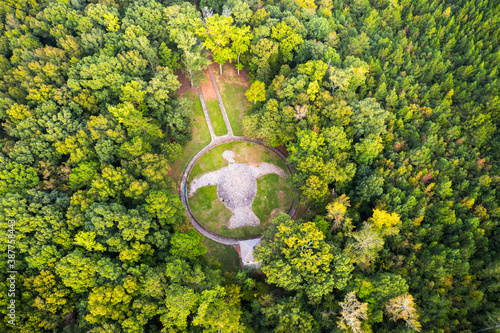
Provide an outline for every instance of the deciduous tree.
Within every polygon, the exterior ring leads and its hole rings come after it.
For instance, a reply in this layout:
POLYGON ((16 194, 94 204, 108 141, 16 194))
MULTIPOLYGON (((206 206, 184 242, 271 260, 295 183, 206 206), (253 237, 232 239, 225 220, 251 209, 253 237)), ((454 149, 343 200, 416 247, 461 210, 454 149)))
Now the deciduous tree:
POLYGON ((324 295, 330 293, 334 289, 343 289, 353 268, 349 263, 347 257, 339 252, 337 248, 324 241, 325 235, 311 222, 303 223, 291 220, 288 215, 282 214, 273 221, 274 225, 264 233, 262 243, 255 251, 255 257, 262 262, 262 271, 266 274, 268 282, 273 283, 288 290, 302 290, 313 300, 319 300, 324 295))
POLYGON ((409 294, 404 294, 390 300, 388 302, 386 305, 386 311, 392 321, 396 321, 400 319, 404 320, 406 322, 407 326, 417 331, 421 331, 421 324, 419 323, 413 296, 409 294))

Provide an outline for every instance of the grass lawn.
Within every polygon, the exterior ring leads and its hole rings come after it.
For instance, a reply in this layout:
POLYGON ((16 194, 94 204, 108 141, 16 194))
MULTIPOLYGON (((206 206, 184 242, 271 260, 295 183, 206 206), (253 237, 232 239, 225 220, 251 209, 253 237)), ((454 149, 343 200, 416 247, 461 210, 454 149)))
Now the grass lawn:
POLYGON ((232 142, 215 147, 200 158, 193 168, 190 175, 189 182, 197 176, 203 173, 217 170, 228 165, 228 162, 222 158, 222 153, 226 150, 233 150, 235 153, 235 162, 249 164, 258 164, 264 162, 274 164, 286 171, 287 171, 285 163, 280 158, 263 146, 257 144, 246 142, 232 142))
MULTIPOLYGON (((257 193, 252 208, 254 212, 259 218, 261 222, 260 226, 252 227, 243 227, 232 229, 228 228, 231 213, 217 197, 216 186, 208 186, 199 189, 189 201, 192 212, 199 222, 210 230, 222 235, 234 237, 251 237, 261 234, 268 226, 273 218, 280 214, 287 211, 296 195, 292 188, 286 184, 286 180, 275 174, 269 174, 257 179, 257 193)), ((235 162, 254 165, 264 162, 274 164, 286 171, 286 167, 283 161, 277 156, 264 147, 253 143, 243 142, 231 142, 214 148, 202 157, 195 165, 190 175, 190 182, 197 176, 207 172, 217 170, 229 164, 222 157, 222 153, 226 150, 231 150, 235 152, 235 162)))
POLYGON ((249 85, 244 79, 242 74, 238 75, 233 65, 225 64, 223 67, 223 74, 221 77, 218 71, 214 71, 219 90, 233 131, 234 135, 239 136, 243 136, 243 132, 242 123, 244 116, 248 115, 249 113, 250 104, 246 98, 245 93, 249 85))
POLYGON ((218 260, 221 265, 221 271, 235 271, 240 269, 240 262, 238 254, 236 250, 231 246, 218 243, 205 237, 202 242, 207 248, 207 253, 206 255, 214 258, 218 260))
POLYGON ((215 135, 220 136, 227 134, 227 129, 225 125, 223 117, 219 107, 217 99, 209 99, 211 100, 206 100, 206 104, 214 130, 215 135))
POLYGON ((183 147, 184 154, 171 165, 170 176, 178 185, 184 171, 192 157, 205 146, 210 143, 211 139, 207 124, 204 115, 200 100, 197 92, 193 91, 185 93, 184 97, 192 101, 193 116, 191 117, 192 121, 192 140, 187 145, 183 147))
POLYGON ((287 212, 293 200, 297 196, 293 189, 287 185, 286 180, 275 174, 267 174, 257 180, 258 191, 253 203, 252 209, 259 218, 261 222, 262 231, 268 227, 273 219, 282 213, 287 212))
POLYGON ((213 231, 217 232, 220 225, 220 221, 229 221, 232 214, 230 210, 218 199, 216 191, 218 187, 214 186, 207 186, 197 190, 193 197, 189 198, 189 202, 190 208, 193 214, 204 226, 213 231))

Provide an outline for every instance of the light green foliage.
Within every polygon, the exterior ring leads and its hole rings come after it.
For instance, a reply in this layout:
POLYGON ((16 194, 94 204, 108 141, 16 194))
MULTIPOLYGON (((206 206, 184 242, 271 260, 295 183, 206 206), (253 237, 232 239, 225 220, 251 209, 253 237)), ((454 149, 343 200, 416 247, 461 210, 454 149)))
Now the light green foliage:
POLYGON ((167 38, 167 32, 166 23, 163 18, 163 8, 159 2, 153 1, 143 1, 139 2, 134 2, 128 7, 123 20, 123 27, 125 30, 128 26, 135 25, 140 26, 147 35, 148 38, 154 40, 163 40, 167 38))
POLYGON ((169 68, 174 71, 180 68, 180 64, 179 62, 180 58, 180 54, 176 52, 174 52, 163 42, 162 42, 159 48, 158 52, 160 64, 169 68))
MULTIPOLYGON (((75 295, 70 292, 72 291, 64 286, 51 269, 39 271, 39 274, 32 276, 24 280, 24 286, 28 288, 30 293, 34 296, 31 306, 38 311, 34 313, 30 315, 37 318, 29 318, 37 322, 40 327, 47 330, 55 329, 62 321, 62 317, 66 316, 75 309, 75 295)), ((27 299, 26 294, 24 299, 27 299)))
POLYGON ((56 273, 62 280, 65 286, 72 288, 74 292, 80 293, 86 291, 95 285, 96 261, 93 257, 86 256, 81 250, 77 249, 66 256, 59 261, 56 266, 56 273))
POLYGON ((108 6, 101 4, 94 4, 86 7, 86 12, 87 16, 91 18, 94 22, 104 27, 111 32, 116 32, 120 27, 120 21, 118 17, 118 10, 114 7, 108 6))
POLYGON ((123 66, 116 58, 103 55, 84 58, 73 67, 69 71, 68 87, 75 92, 80 92, 84 89, 89 89, 93 92, 93 96, 99 101, 107 101, 119 95, 120 88, 125 81, 125 77, 121 72, 123 66))
POLYGON ((140 212, 136 210, 128 210, 123 206, 116 204, 102 204, 94 203, 89 209, 86 214, 87 220, 86 229, 95 233, 102 243, 106 243, 111 246, 119 250, 123 246, 122 242, 137 241, 144 241, 150 227, 149 216, 141 216, 140 212), (124 241, 117 239, 118 234, 124 241))
POLYGON ((254 255, 258 260, 262 261, 262 271, 266 274, 268 282, 273 283, 288 290, 303 290, 310 299, 318 301, 323 296, 331 293, 333 289, 343 289, 346 285, 353 267, 349 263, 348 258, 339 252, 337 248, 329 244, 324 240, 325 236, 312 222, 303 223, 291 220, 288 215, 283 214, 274 220, 275 226, 265 232, 263 236, 263 243, 255 250, 254 255))
POLYGON ((276 62, 279 50, 279 43, 273 40, 266 38, 261 38, 257 43, 252 45, 251 52, 253 56, 251 59, 252 65, 257 68, 257 79, 265 82, 269 82, 271 78, 270 75, 271 68, 270 66, 276 62))
POLYGON ((175 256, 183 258, 193 259, 199 256, 203 255, 207 253, 207 249, 201 242, 204 236, 200 235, 196 230, 192 230, 187 233, 174 233, 171 240, 171 248, 170 253, 175 256))
POLYGON ((293 181, 310 200, 322 200, 327 194, 328 188, 328 184, 335 182, 338 184, 343 184, 353 178, 355 170, 355 165, 348 160, 350 144, 342 127, 332 127, 319 134, 315 132, 307 130, 300 130, 297 132, 298 142, 290 145, 289 149, 290 155, 287 160, 294 165, 297 170, 292 177, 293 181))
POLYGON ((201 74, 200 72, 208 66, 209 62, 202 53, 202 46, 197 44, 197 40, 195 36, 195 32, 202 28, 203 24, 199 13, 193 5, 185 1, 182 5, 176 5, 168 7, 164 10, 168 26, 170 37, 181 51, 181 61, 184 66, 183 70, 187 75, 192 85, 198 82, 201 74))
MULTIPOLYGON (((65 251, 71 249, 71 235, 63 213, 68 206, 68 196, 62 193, 55 191, 48 193, 32 190, 28 190, 24 196, 14 193, 10 193, 0 199, 0 216, 6 224, 7 220, 16 220, 15 230, 16 242, 14 246, 19 253, 26 253, 26 257, 25 262, 29 267, 41 269, 59 260, 65 251)), ((7 235, 5 235, 5 248, 7 248, 7 235)))
POLYGON ((178 285, 172 283, 166 291, 165 302, 166 309, 160 318, 161 321, 164 326, 163 332, 173 332, 186 330, 188 325, 188 317, 195 313, 195 310, 198 303, 199 295, 195 293, 192 289, 178 285))
POLYGON ((355 153, 354 157, 357 163, 366 165, 370 165, 372 162, 379 154, 383 149, 383 145, 381 139, 373 136, 369 136, 369 137, 362 139, 361 142, 354 144, 355 153))
POLYGON ((385 134, 386 130, 386 123, 389 113, 381 108, 380 104, 371 98, 370 98, 352 103, 353 110, 352 123, 355 134, 358 137, 363 136, 367 137, 371 134, 377 136, 385 134))
MULTIPOLYGON (((9 309, 1 306, 0 332, 28 333, 55 332, 125 333, 194 331, 231 332, 246 330, 262 332, 415 331, 448 332, 494 331, 498 323, 499 285, 498 251, 500 130, 498 2, 478 0, 447 2, 364 0, 219 1, 201 0, 218 14, 204 13, 205 24, 195 4, 154 0, 125 1, 97 0, 4 0, 0 4, 0 225, 10 233, 0 233, 0 250, 4 263, 16 253, 16 326, 7 324, 9 309), (236 250, 204 239, 207 255, 197 233, 192 233, 169 170, 178 179, 189 159, 211 140, 195 88, 181 87, 175 74, 181 68, 193 85, 199 83, 209 62, 204 44, 212 46, 217 63, 233 62, 248 75, 234 76, 232 66, 226 64, 225 77, 217 77, 226 107, 238 116, 246 114, 244 134, 287 149, 295 171, 291 179, 304 198, 296 212, 314 223, 282 222, 289 229, 272 228, 262 244, 269 249, 262 266, 279 286, 232 271, 240 269, 236 250), (249 88, 246 79, 264 83, 265 91, 250 110, 243 111, 244 91, 233 92, 232 85, 249 88), (192 105, 179 97, 192 94, 197 117, 191 119, 192 105), (14 230, 7 228, 7 220, 15 220, 14 230), (355 278, 348 277, 354 263, 355 278)), ((270 211, 280 192, 273 189, 272 197, 255 198, 255 214, 270 211)), ((8 289, 2 284, 4 306, 8 289)), ((230 231, 244 235, 248 229, 230 231)))
POLYGON ((121 146, 119 152, 120 157, 128 159, 133 159, 137 158, 142 155, 151 151, 151 146, 147 141, 146 143, 142 137, 133 137, 131 141, 124 142, 121 146))
POLYGON ((172 93, 180 87, 180 83, 178 82, 177 77, 173 74, 171 69, 167 68, 157 72, 152 78, 149 82, 146 90, 148 94, 146 98, 149 106, 153 108, 157 108, 161 105, 165 105, 171 97, 172 93))
POLYGON ((236 333, 245 331, 245 328, 240 321, 242 313, 241 309, 239 309, 240 295, 229 294, 226 288, 218 286, 213 289, 203 291, 200 298, 200 303, 196 315, 193 320, 193 325, 202 327, 207 332, 227 331, 236 333))
POLYGON ((106 284, 102 286, 93 288, 89 295, 87 309, 88 313, 85 317, 85 320, 91 323, 99 323, 108 320, 118 321, 123 323, 128 316, 133 296, 139 289, 139 287, 135 278, 129 277, 124 279, 123 284, 114 285, 110 284, 106 284))
POLYGON ((214 61, 220 65, 220 73, 222 76, 222 65, 229 61, 229 62, 237 58, 237 54, 233 50, 230 45, 234 27, 232 26, 233 20, 232 16, 227 16, 216 14, 205 19, 205 28, 197 30, 198 35, 204 39, 203 44, 207 49, 211 51, 214 61))
POLYGON ((69 180, 68 185, 72 190, 76 190, 89 185, 96 175, 98 168, 98 164, 95 162, 83 162, 78 165, 78 167, 74 168, 69 176, 69 180))
POLYGON ((124 102, 128 101, 129 102, 133 104, 139 104, 143 103, 144 99, 145 92, 143 88, 145 82, 131 81, 129 82, 128 82, 123 86, 121 88, 120 100, 124 102))
POLYGON ((232 33, 231 38, 231 49, 236 56, 237 60, 236 68, 237 66, 238 72, 243 67, 240 61, 240 56, 248 51, 250 47, 250 43, 254 36, 250 31, 251 31, 250 27, 245 25, 241 27, 232 27, 231 32, 232 33))
POLYGON ((26 189, 29 189, 34 187, 39 183, 39 179, 34 169, 15 162, 11 162, 1 156, 0 157, 0 196, 3 196, 8 193, 24 193, 26 189))
POLYGON ((228 0, 228 4, 232 9, 232 14, 235 18, 235 22, 240 25, 242 24, 246 24, 249 22, 252 15, 252 11, 248 3, 244 1, 240 0, 228 0))
POLYGON ((163 134, 160 129, 156 124, 150 122, 150 119, 145 119, 141 111, 135 108, 132 103, 128 102, 114 106, 110 106, 108 109, 111 114, 117 119, 119 123, 123 124, 127 129, 128 134, 132 137, 137 136, 141 136, 150 141, 163 137, 163 134))
POLYGON ((77 245, 81 246, 87 250, 88 251, 97 251, 102 252, 106 250, 106 248, 101 244, 95 242, 96 233, 94 232, 88 232, 80 231, 75 237, 75 242, 74 240, 75 245, 77 245))
POLYGON ((270 324, 275 327, 274 332, 286 333, 289 332, 314 332, 317 328, 317 324, 312 316, 307 312, 302 310, 297 301, 289 300, 281 304, 277 304, 262 310, 269 325, 270 324))
POLYGON ((271 37, 279 42, 279 49, 284 61, 289 61, 293 59, 293 50, 297 51, 298 47, 303 41, 302 37, 289 26, 283 22, 279 22, 274 28, 273 26, 271 37))
POLYGON ((190 80, 191 84, 192 85, 199 82, 202 74, 201 71, 206 68, 209 64, 209 60, 202 54, 202 50, 201 46, 197 45, 197 41, 193 33, 188 31, 180 31, 177 36, 178 46, 183 52, 181 56, 181 60, 184 65, 184 70, 190 80))
POLYGON ((255 114, 245 118, 243 122, 245 136, 262 138, 267 145, 274 146, 279 146, 293 139, 294 135, 294 124, 293 109, 283 110, 283 113, 277 117, 279 110, 279 105, 277 100, 273 99, 269 99, 264 105, 260 114, 255 114))
POLYGON ((147 204, 145 207, 148 212, 154 216, 156 216, 161 224, 173 224, 183 222, 186 218, 185 211, 185 207, 177 196, 168 191, 161 190, 159 191, 151 191, 145 200, 147 204))
POLYGON ((356 293, 362 301, 368 302, 368 308, 370 315, 369 322, 382 322, 383 318, 383 308, 389 299, 408 292, 408 286, 404 278, 398 275, 387 273, 380 273, 370 278, 358 279, 354 282, 356 293))
POLYGON ((265 88, 265 84, 262 82, 258 81, 254 81, 249 89, 245 92, 245 96, 246 96, 249 102, 254 102, 254 104, 259 101, 265 101, 265 92, 266 94, 265 88))

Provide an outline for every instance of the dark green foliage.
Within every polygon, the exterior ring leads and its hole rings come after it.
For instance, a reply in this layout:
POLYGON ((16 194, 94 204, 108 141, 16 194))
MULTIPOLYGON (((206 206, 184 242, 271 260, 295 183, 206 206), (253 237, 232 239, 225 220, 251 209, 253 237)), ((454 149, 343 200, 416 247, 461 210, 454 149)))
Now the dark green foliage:
MULTIPOLYGON (((359 324, 367 332, 411 331, 401 318, 393 322, 395 298, 412 294, 423 332, 467 332, 496 327, 499 321, 500 287, 500 174, 499 5, 492 0, 400 1, 371 0, 201 1, 198 8, 207 6, 222 15, 231 15, 235 26, 254 38, 237 55, 238 68, 245 68, 250 78, 265 83, 265 100, 259 99, 244 121, 245 135, 259 138, 273 146, 286 146, 295 171, 290 180, 304 197, 302 211, 310 222, 293 221, 282 215, 266 233, 256 253, 268 278, 244 272, 223 274, 196 232, 189 228, 184 208, 168 175, 171 163, 182 153, 181 146, 191 139, 191 106, 175 92, 181 86, 175 74, 180 68, 195 85, 209 62, 196 33, 205 25, 196 6, 183 1, 4 1, 0 5, 0 188, 1 262, 8 263, 8 244, 16 248, 16 327, 1 321, 1 332, 142 332, 181 331, 338 332, 342 300, 353 291, 369 316, 359 324), (382 236, 369 225, 373 209, 399 214, 398 231, 382 236), (348 255, 376 248, 368 266, 348 255), (8 220, 15 220, 16 243, 9 242, 8 220)), ((7 289, 2 283, 0 298, 2 316, 6 319, 7 289)), ((5 263, 0 273, 1 281, 7 280, 5 263)))

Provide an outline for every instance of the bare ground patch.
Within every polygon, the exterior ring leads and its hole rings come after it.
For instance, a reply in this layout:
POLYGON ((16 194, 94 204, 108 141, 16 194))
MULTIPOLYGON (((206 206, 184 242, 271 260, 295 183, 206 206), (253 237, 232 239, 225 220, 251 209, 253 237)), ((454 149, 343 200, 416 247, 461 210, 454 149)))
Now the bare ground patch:
POLYGON ((204 75, 204 77, 201 82, 200 85, 205 100, 216 99, 217 97, 214 87, 213 88, 212 82, 209 76, 208 69, 207 69, 203 71, 204 75))
POLYGON ((249 89, 250 85, 247 72, 244 69, 240 70, 240 74, 237 73, 237 69, 234 64, 227 63, 223 65, 223 73, 221 77, 219 70, 219 65, 214 62, 211 66, 215 77, 218 84, 223 83, 235 83, 244 86, 249 89))
POLYGON ((190 82, 186 75, 179 69, 175 74, 176 75, 177 75, 178 80, 181 84, 181 86, 176 92, 180 95, 182 95, 189 91, 195 91, 196 89, 190 85, 190 82))

